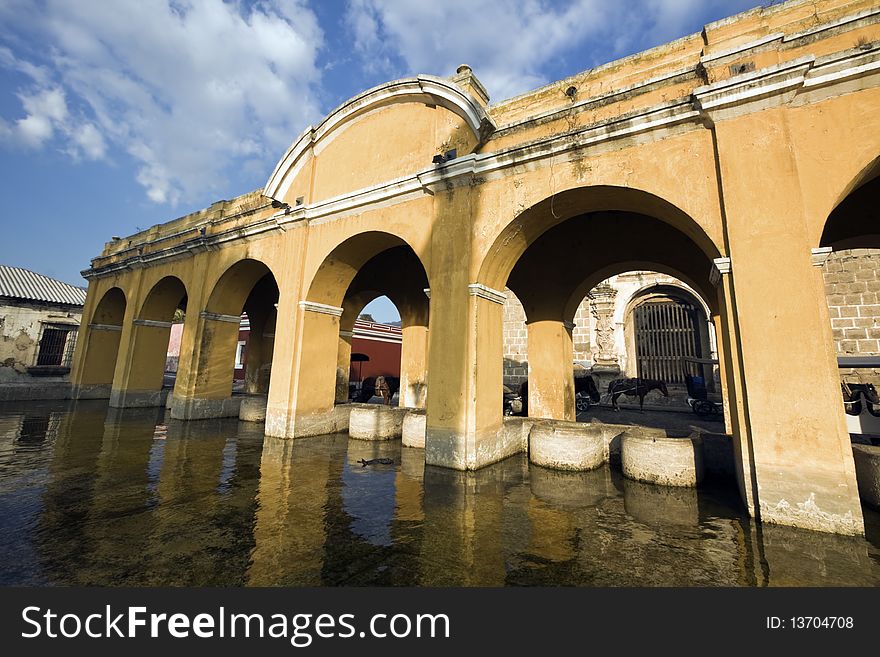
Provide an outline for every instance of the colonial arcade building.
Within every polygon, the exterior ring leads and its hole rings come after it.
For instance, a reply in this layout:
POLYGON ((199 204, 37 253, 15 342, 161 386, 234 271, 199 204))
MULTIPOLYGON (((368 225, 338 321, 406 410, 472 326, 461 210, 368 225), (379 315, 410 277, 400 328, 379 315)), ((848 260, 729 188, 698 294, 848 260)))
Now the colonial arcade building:
POLYGON ((574 419, 573 320, 587 293, 609 277, 633 271, 653 271, 685 283, 714 327, 720 380, 734 445, 740 491, 748 510, 765 521, 849 534, 864 532, 849 434, 845 422, 823 267, 835 249, 880 248, 880 10, 873 0, 793 0, 706 25, 702 32, 495 104, 467 65, 450 79, 420 76, 389 82, 349 100, 292 141, 263 189, 109 243, 87 271, 88 293, 72 377, 80 397, 104 397, 117 407, 158 405, 171 320, 178 308, 186 311, 171 417, 187 420, 238 414, 231 389, 240 318, 246 312, 253 335, 247 364, 255 372, 271 361, 271 377, 252 377, 254 392, 267 391, 266 435, 293 438, 347 430, 347 405, 337 392, 348 375, 353 324, 368 301, 385 294, 396 304, 402 320, 401 406, 427 406, 426 463, 465 471, 483 467, 522 449, 502 426, 504 289, 514 292, 526 315, 530 415, 547 418, 574 419))

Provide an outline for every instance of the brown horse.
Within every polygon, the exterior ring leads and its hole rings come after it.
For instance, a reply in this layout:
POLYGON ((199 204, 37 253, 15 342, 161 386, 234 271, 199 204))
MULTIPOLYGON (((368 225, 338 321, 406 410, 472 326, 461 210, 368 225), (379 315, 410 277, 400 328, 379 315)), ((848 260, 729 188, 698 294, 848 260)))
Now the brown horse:
POLYGON ((620 410, 617 404, 617 400, 620 395, 624 394, 631 397, 638 396, 640 403, 640 412, 643 412, 643 407, 644 397, 652 390, 659 390, 664 396, 668 397, 668 391, 664 382, 659 380, 636 378, 625 378, 615 380, 610 383, 608 387, 608 393, 612 398, 612 406, 614 411, 620 410))

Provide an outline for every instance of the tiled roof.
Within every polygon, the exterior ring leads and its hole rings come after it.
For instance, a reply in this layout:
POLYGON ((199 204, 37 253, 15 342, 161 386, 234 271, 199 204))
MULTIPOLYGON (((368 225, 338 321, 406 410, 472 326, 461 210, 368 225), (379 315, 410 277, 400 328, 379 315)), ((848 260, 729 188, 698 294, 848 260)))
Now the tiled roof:
POLYGON ((21 268, 0 265, 0 297, 14 298, 52 303, 76 305, 83 306, 86 298, 86 290, 64 282, 21 268))

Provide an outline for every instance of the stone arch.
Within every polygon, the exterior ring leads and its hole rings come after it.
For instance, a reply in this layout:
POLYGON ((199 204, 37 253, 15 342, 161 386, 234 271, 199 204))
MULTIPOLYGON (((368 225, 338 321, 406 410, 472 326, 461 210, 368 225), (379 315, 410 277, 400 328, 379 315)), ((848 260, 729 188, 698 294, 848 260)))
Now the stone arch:
POLYGON ((102 296, 96 305, 88 324, 86 337, 82 342, 83 353, 77 360, 79 367, 72 377, 78 389, 77 397, 109 397, 116 367, 123 324, 127 307, 126 295, 120 287, 111 287, 102 296))
POLYGON ((132 322, 127 357, 117 368, 110 404, 117 407, 138 407, 163 405, 162 393, 167 353, 174 315, 177 309, 186 306, 187 289, 183 281, 175 276, 166 276, 157 281, 148 291, 132 322))
POLYGON ((336 245, 324 256, 308 287, 305 301, 337 306, 341 306, 355 278, 369 262, 383 253, 397 248, 414 256, 417 261, 411 264, 419 268, 426 282, 428 268, 415 249, 403 237, 382 231, 366 231, 349 237, 336 245))
POLYGON ((243 314, 247 315, 249 325, 247 366, 244 383, 244 392, 264 394, 268 389, 274 352, 274 330, 276 325, 279 290, 275 274, 265 262, 251 258, 244 258, 229 265, 216 280, 198 317, 196 336, 192 343, 195 351, 191 356, 195 360, 185 380, 178 378, 172 407, 172 418, 192 419, 238 415, 238 405, 232 398, 235 361, 243 314))
POLYGON ((282 201, 290 195, 291 186, 297 178, 308 160, 338 134, 364 117, 381 109, 405 103, 414 103, 429 107, 443 107, 461 119, 472 134, 472 141, 478 144, 482 143, 494 129, 494 124, 481 104, 469 94, 448 80, 432 76, 421 75, 387 83, 368 90, 343 103, 332 111, 316 126, 310 126, 297 138, 276 166, 263 191, 267 197, 282 201))
MULTIPOLYGON (((880 385, 880 257, 880 157, 867 164, 848 185, 824 223, 819 249, 813 250, 813 263, 821 266, 826 301, 828 306, 831 341, 838 362, 840 383, 880 385)), ((880 434, 880 420, 869 413, 863 402, 860 414, 844 416, 849 433, 880 434)), ((852 404, 850 410, 858 410, 852 404)))
MULTIPOLYGON (((627 356, 625 370, 627 376, 643 376, 636 361, 639 338, 639 333, 635 321, 636 309, 645 303, 656 300, 677 299, 693 305, 697 310, 695 324, 698 352, 694 356, 703 359, 710 359, 715 352, 713 330, 710 326, 710 309, 704 299, 698 294, 683 285, 672 282, 646 284, 632 293, 622 302, 624 332, 627 356)), ((702 375, 710 389, 714 389, 713 384, 716 372, 714 368, 707 366, 685 368, 683 374, 702 375)))
POLYGON ((496 289, 503 287, 519 259, 536 240, 551 229, 579 216, 595 213, 613 211, 650 217, 669 225, 695 244, 707 259, 719 258, 723 253, 697 222, 677 206, 654 194, 635 188, 607 185, 585 186, 559 192, 529 207, 506 225, 498 235, 482 260, 478 271, 477 282, 496 289))
MULTIPOLYGON (((697 290, 716 308, 718 292, 710 280, 714 260, 723 253, 697 221, 675 205, 654 194, 640 189, 603 185, 565 190, 528 208, 502 230, 480 264, 477 282, 495 290, 511 288, 522 303, 527 316, 529 351, 529 415, 562 420, 575 420, 573 353, 574 314, 587 292, 609 276, 629 270, 651 270, 676 276, 697 290)), ((612 362, 593 363, 605 378, 619 371, 612 362)))
POLYGON ((401 315, 403 338, 401 353, 401 405, 423 406, 425 398, 429 303, 426 294, 429 284, 426 269, 417 253, 400 237, 380 231, 367 231, 344 240, 326 255, 309 284, 305 299, 299 305, 301 316, 300 347, 301 357, 296 372, 294 435, 309 435, 336 430, 337 425, 333 419, 334 402, 341 400, 348 387, 348 369, 351 350, 351 330, 359 312, 368 301, 385 294, 396 306, 401 315))

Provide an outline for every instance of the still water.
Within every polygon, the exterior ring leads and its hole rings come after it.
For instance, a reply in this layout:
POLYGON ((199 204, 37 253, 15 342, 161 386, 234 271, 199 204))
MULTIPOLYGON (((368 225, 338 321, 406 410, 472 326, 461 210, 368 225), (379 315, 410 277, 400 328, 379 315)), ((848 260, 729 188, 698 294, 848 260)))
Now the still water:
POLYGON ((119 412, 100 402, 0 404, 0 585, 136 585, 213 586, 276 585, 465 585, 690 586, 743 585, 877 586, 880 582, 880 516, 866 508, 868 539, 841 537, 753 523, 743 512, 732 481, 696 491, 671 489, 630 482, 608 467, 589 473, 560 473, 533 466, 521 455, 472 474, 423 466, 424 451, 401 447, 400 442, 366 443, 338 435, 291 441, 264 438, 261 425, 228 420, 178 422, 164 418, 159 410, 119 412), (395 464, 361 467, 358 460, 390 456, 395 464))

